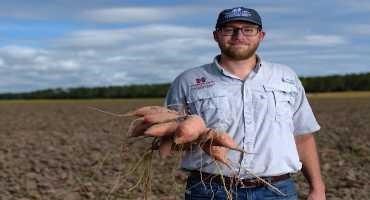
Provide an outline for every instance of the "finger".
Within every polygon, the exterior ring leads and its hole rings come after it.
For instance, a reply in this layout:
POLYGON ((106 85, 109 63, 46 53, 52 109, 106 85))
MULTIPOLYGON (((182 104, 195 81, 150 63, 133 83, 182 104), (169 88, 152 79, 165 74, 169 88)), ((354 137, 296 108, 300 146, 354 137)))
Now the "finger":
POLYGON ((165 123, 155 124, 149 127, 144 133, 145 135, 158 137, 165 136, 173 135, 178 126, 177 122, 169 122, 165 123))

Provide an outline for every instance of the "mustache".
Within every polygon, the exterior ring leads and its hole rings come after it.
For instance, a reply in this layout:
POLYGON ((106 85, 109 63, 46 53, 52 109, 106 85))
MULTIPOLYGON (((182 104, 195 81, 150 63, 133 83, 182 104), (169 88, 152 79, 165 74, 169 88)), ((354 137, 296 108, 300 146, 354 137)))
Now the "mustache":
POLYGON ((232 42, 234 43, 229 43, 229 45, 242 45, 246 46, 251 45, 249 43, 241 42, 232 42))
POLYGON ((239 45, 237 44, 244 45, 249 45, 250 43, 245 41, 237 40, 233 41, 229 41, 228 44, 233 45, 239 45))

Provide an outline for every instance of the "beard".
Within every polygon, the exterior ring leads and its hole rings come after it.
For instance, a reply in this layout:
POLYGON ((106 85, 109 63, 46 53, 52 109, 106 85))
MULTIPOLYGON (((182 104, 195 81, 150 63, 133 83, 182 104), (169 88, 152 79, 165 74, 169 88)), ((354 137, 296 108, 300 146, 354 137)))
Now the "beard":
POLYGON ((244 46, 243 48, 232 46, 234 45, 227 45, 219 43, 219 47, 221 51, 221 53, 232 59, 237 61, 244 60, 251 58, 255 53, 259 45, 259 43, 251 44, 249 44, 249 47, 245 48, 244 46))

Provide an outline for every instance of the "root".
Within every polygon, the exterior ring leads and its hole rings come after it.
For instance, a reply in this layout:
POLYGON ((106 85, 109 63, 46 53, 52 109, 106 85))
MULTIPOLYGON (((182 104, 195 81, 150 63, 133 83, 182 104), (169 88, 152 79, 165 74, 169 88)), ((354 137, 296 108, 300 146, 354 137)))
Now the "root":
MULTIPOLYGON (((286 194, 282 192, 277 188, 270 183, 265 180, 262 178, 258 176, 249 170, 245 167, 244 167, 241 165, 239 165, 239 167, 246 171, 246 172, 254 177, 265 184, 267 186, 274 190, 276 192, 284 196, 286 196, 286 194)), ((228 159, 230 163, 231 161, 232 163, 232 161, 228 159)))
POLYGON ((106 200, 110 200, 112 195, 121 185, 120 181, 122 178, 122 173, 119 173, 119 174, 116 180, 115 181, 115 182, 112 188, 108 193, 105 199, 106 200))
POLYGON ((102 113, 112 116, 117 117, 127 117, 131 115, 124 114, 120 114, 107 111, 94 107, 90 106, 87 106, 88 108, 102 113))
POLYGON ((151 192, 151 180, 152 176, 151 172, 152 164, 153 153, 155 153, 151 150, 144 154, 142 158, 132 170, 127 175, 134 172, 134 171, 138 171, 140 174, 139 178, 135 185, 128 189, 127 191, 130 192, 135 189, 137 188, 141 188, 144 192, 144 198, 148 200, 149 195, 151 192))
POLYGON ((228 187, 230 188, 228 191, 224 177, 222 174, 222 170, 217 162, 215 163, 219 174, 220 174, 221 182, 222 180, 223 187, 225 191, 227 196, 227 200, 231 200, 233 199, 232 194, 232 187, 228 187))

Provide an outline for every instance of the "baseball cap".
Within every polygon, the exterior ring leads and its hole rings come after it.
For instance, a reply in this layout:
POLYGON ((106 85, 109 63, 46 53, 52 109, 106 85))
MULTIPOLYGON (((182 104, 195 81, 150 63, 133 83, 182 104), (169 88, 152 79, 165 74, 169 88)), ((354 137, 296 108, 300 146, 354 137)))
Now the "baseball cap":
POLYGON ((249 8, 241 7, 234 7, 236 8, 226 9, 220 12, 220 13, 217 20, 216 28, 220 27, 226 23, 232 21, 244 21, 252 23, 258 25, 262 28, 262 23, 261 18, 257 11, 253 9, 249 8))

